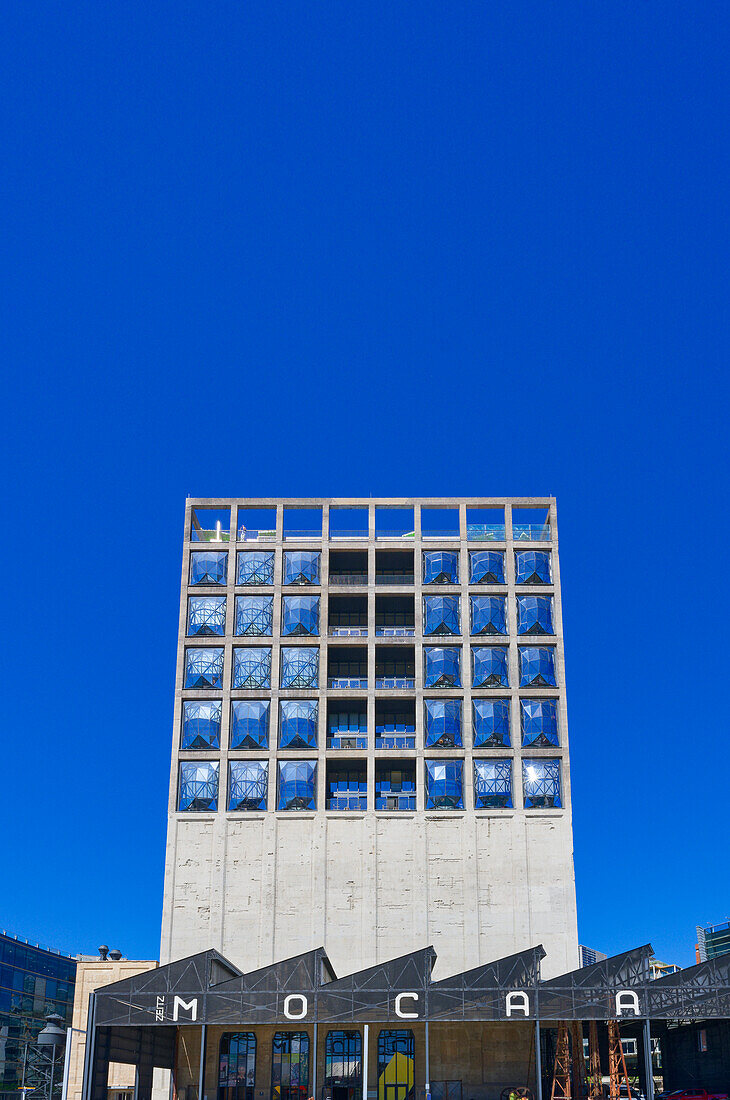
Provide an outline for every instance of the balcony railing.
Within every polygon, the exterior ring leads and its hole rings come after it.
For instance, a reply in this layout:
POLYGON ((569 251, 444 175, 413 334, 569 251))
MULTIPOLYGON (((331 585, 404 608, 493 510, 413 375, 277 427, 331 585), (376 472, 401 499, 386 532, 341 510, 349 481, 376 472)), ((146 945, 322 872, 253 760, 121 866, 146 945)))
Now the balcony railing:
POLYGON ((327 810, 332 810, 339 811, 346 810, 365 811, 367 807, 367 798, 366 794, 341 794, 327 797, 327 810))
POLYGON ((347 636, 366 637, 368 633, 367 626, 331 626, 329 629, 329 635, 334 637, 347 636))
POLYGON ((330 530, 329 535, 330 540, 345 539, 368 539, 368 530, 352 530, 348 530, 334 531, 330 530))
POLYGON ((416 797, 415 793, 408 794, 400 793, 396 793, 392 794, 388 793, 383 795, 376 795, 375 802, 375 810, 416 810, 416 797))
POLYGON ((328 686, 334 689, 347 688, 363 689, 367 689, 367 677, 358 678, 331 676, 328 679, 328 686))
POLYGON ((467 524, 467 537, 468 541, 505 541, 506 535, 506 529, 504 524, 467 524))
POLYGON ((392 750, 415 749, 415 731, 410 733, 380 734, 376 733, 375 742, 375 749, 381 749, 392 750))
POLYGON ((367 733, 362 733, 358 734, 354 733, 340 733, 327 736, 327 748, 332 750, 367 749, 367 733))
POLYGON ((242 527, 238 529, 237 539, 239 542, 250 541, 274 541, 276 534, 275 529, 258 530, 242 527))
POLYGON ((228 528, 223 529, 219 522, 215 530, 207 530, 197 527, 193 527, 191 535, 191 541, 195 542, 212 543, 229 543, 229 532, 228 528))
POLYGON ((375 581, 376 585, 412 585, 414 582, 414 574, 400 573, 376 573, 375 581))
POLYGON ((415 633, 415 626, 387 626, 381 625, 376 627, 375 632, 376 636, 399 637, 414 637, 415 633))
POLYGON ((380 530, 376 530, 375 535, 376 539, 415 539, 415 531, 404 532, 400 530, 391 530, 384 529, 380 530))
POLYGON ((334 573, 330 572, 329 577, 329 581, 330 585, 347 586, 367 586, 368 579, 366 573, 334 573))
POLYGON ((517 524, 513 526, 513 541, 536 541, 551 542, 551 529, 550 524, 533 525, 527 524, 517 524))
POLYGON ((376 674, 375 687, 383 689, 415 689, 415 677, 397 677, 377 676, 376 674))
POLYGON ((284 531, 283 536, 285 541, 298 540, 322 539, 322 530, 310 529, 307 530, 292 530, 284 531))

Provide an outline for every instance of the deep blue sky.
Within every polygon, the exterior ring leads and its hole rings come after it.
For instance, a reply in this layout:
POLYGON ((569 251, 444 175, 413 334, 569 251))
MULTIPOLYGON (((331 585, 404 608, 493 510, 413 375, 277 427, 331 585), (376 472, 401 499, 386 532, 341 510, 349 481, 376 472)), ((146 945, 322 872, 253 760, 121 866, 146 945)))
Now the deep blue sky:
POLYGON ((727 560, 728 254, 728 11, 725 3, 471 2, 111 3, 27 0, 4 7, 2 44, 2 289, 6 550, 2 833, 5 869, 0 925, 71 951, 118 944, 129 956, 156 957, 158 946, 182 525, 185 495, 556 494, 559 506, 581 941, 610 952, 651 940, 661 958, 691 963, 695 924, 730 915, 728 864, 727 560))

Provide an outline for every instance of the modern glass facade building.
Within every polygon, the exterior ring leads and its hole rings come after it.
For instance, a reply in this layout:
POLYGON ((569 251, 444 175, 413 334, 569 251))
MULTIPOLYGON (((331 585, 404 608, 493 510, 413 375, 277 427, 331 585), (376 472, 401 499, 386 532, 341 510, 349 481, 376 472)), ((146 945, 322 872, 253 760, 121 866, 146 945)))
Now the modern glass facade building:
POLYGON ((697 939, 697 961, 704 961, 715 958, 722 954, 730 951, 730 920, 718 924, 696 927, 697 939))
POLYGON ((433 944, 444 974, 543 943, 556 973, 578 964, 556 508, 554 499, 189 500, 186 511, 161 960, 166 962, 213 946, 246 970, 323 945, 342 973, 433 944))
MULTIPOLYGON (((52 1012, 62 1016, 65 1026, 71 1026, 76 970, 76 960, 56 952, 0 931, 0 1096, 20 1096, 26 1041, 35 1039, 46 1022, 45 1017, 52 1012)), ((32 1062, 26 1069, 26 1084, 32 1086, 39 1083, 33 1080, 32 1062)))

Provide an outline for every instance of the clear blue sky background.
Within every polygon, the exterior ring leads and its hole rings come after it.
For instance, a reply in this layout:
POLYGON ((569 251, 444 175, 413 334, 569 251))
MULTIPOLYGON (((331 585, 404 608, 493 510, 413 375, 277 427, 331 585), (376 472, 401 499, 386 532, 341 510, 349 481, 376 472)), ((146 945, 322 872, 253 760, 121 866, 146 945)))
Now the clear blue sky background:
POLYGON ((4 7, 2 44, 2 314, 6 559, 4 600, 3 879, 0 925, 74 952, 106 942, 136 957, 158 952, 183 508, 190 495, 555 494, 559 502, 581 939, 609 952, 650 940, 662 958, 691 963, 696 923, 728 917, 728 468, 728 9, 725 3, 478 2, 96 2, 26 0, 4 7))

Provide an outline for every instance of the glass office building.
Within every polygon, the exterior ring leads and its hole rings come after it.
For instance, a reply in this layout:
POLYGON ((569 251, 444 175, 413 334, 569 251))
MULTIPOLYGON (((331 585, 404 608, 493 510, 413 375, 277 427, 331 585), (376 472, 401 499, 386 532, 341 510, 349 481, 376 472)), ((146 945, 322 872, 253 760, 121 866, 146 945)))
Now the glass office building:
POLYGON ((76 970, 76 960, 52 950, 0 931, 0 1096, 19 1098, 23 1077, 23 1066, 26 1061, 26 1085, 33 1087, 39 1083, 34 1079, 32 1053, 26 1058, 27 1042, 34 1040, 46 1022, 45 1017, 54 1012, 62 1018, 64 1026, 71 1026, 76 970))

